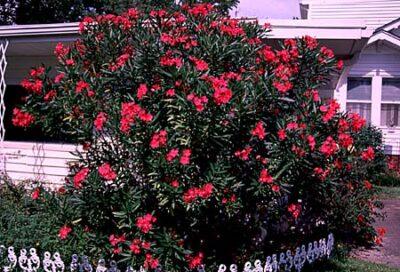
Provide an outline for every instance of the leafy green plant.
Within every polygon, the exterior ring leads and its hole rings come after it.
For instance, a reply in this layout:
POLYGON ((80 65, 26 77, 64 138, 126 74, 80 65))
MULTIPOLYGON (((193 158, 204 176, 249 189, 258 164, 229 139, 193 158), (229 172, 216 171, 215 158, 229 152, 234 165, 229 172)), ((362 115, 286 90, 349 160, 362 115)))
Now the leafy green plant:
POLYGON ((212 268, 218 262, 242 262, 290 247, 306 239, 313 239, 332 231, 337 238, 349 242, 372 243, 376 235, 372 225, 378 204, 375 198, 375 189, 371 184, 381 149, 378 137, 371 128, 363 130, 366 121, 356 114, 342 114, 336 101, 322 103, 317 91, 342 65, 328 48, 319 46, 316 40, 308 36, 295 40, 286 40, 276 51, 262 43, 268 36, 269 27, 222 17, 210 4, 198 4, 171 11, 158 9, 147 12, 130 9, 120 15, 106 15, 85 18, 80 25, 81 38, 68 48, 58 44, 55 52, 59 60, 58 74, 54 80, 43 66, 33 70, 23 84, 30 93, 22 107, 14 110, 13 124, 20 126, 37 125, 49 133, 81 142, 85 149, 66 186, 65 196, 74 212, 70 219, 58 225, 63 244, 73 240, 82 228, 96 241, 90 243, 92 252, 106 252, 125 263, 154 268, 160 265, 168 272, 193 270, 203 263, 212 268))

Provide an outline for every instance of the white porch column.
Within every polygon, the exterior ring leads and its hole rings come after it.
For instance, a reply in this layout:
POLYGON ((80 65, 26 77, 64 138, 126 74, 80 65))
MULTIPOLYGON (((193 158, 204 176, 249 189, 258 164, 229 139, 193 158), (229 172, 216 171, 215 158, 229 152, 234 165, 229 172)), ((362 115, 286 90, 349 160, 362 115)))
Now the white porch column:
POLYGON ((8 40, 0 40, 0 175, 5 174, 6 169, 5 166, 5 160, 6 158, 4 150, 4 139, 5 135, 4 118, 6 107, 5 108, 4 98, 6 89, 5 76, 6 69, 7 65, 6 54, 7 48, 9 43, 8 40))

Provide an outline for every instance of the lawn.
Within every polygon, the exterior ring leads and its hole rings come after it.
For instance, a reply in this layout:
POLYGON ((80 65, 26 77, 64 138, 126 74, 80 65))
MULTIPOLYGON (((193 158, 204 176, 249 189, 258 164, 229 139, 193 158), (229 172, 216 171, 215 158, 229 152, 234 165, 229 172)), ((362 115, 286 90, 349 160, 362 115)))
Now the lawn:
POLYGON ((380 194, 380 198, 383 199, 400 199, 400 187, 393 187, 379 186, 380 194))
POLYGON ((333 260, 331 261, 321 267, 315 267, 309 270, 314 272, 318 271, 331 272, 400 272, 400 269, 391 268, 386 266, 364 261, 359 260, 352 258, 347 258, 349 259, 333 260))

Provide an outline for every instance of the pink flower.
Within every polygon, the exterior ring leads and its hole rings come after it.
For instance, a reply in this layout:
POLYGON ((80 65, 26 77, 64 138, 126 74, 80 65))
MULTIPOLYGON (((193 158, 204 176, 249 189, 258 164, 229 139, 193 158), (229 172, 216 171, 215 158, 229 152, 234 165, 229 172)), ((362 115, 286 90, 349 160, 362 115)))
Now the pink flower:
POLYGON ((300 214, 301 210, 301 205, 299 204, 291 204, 288 206, 288 210, 292 215, 296 220, 300 214))
POLYGON ((308 144, 310 148, 311 152, 312 151, 315 149, 315 145, 316 145, 315 139, 312 135, 308 135, 307 138, 308 144))
POLYGON ((113 234, 112 233, 109 237, 109 241, 110 243, 113 247, 118 246, 118 244, 122 243, 126 241, 125 235, 118 236, 113 234))
POLYGON ((60 228, 59 233, 58 235, 61 240, 65 240, 68 236, 69 234, 72 230, 73 229, 66 225, 64 225, 64 226, 60 228))
POLYGON ((262 121, 259 121, 256 125, 254 129, 251 132, 252 135, 257 137, 261 140, 263 140, 265 137, 265 133, 266 135, 265 131, 262 121))
POLYGON ((245 149, 236 151, 235 154, 236 157, 240 158, 240 159, 245 161, 249 159, 249 156, 252 150, 252 148, 250 147, 246 147, 245 149))
POLYGON ((194 63, 197 70, 200 71, 205 71, 209 69, 209 67, 207 63, 206 61, 205 63, 205 61, 192 56, 190 56, 189 59, 194 63))
POLYGON ((80 81, 76 84, 75 92, 77 93, 81 93, 84 90, 88 90, 89 88, 89 84, 86 82, 82 80, 80 81))
POLYGON ((137 218, 136 221, 136 225, 139 230, 144 233, 148 233, 153 227, 153 223, 154 223, 157 221, 155 217, 151 214, 147 214, 145 215, 137 218))
POLYGON ((338 137, 339 141, 339 145, 340 145, 345 148, 347 148, 353 144, 353 140, 351 136, 349 135, 350 134, 340 133, 338 137))
POLYGON ((98 168, 98 173, 99 171, 100 176, 107 180, 115 180, 117 176, 117 175, 113 170, 110 165, 111 164, 105 163, 98 168))
POLYGON ((158 259, 153 257, 150 253, 146 254, 146 258, 144 262, 144 268, 149 269, 147 268, 155 269, 157 268, 159 264, 159 260, 158 259))
POLYGON ((192 93, 187 96, 187 100, 192 102, 194 105, 197 111, 199 112, 203 111, 205 107, 204 107, 208 102, 208 98, 205 96, 197 96, 193 93, 192 93))

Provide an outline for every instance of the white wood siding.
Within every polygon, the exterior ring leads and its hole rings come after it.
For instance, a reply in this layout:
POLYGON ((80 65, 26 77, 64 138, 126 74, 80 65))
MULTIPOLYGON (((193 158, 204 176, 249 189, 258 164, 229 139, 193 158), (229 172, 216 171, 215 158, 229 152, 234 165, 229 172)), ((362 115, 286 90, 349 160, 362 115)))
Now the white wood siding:
POLYGON ((45 143, 23 142, 17 142, 7 141, 4 143, 6 158, 6 172, 13 180, 18 181, 26 180, 30 179, 35 180, 39 180, 53 187, 58 187, 64 184, 66 178, 69 172, 69 166, 77 161, 77 157, 71 153, 77 150, 77 145, 67 144, 53 144, 45 143))
POLYGON ((360 19, 365 20, 367 26, 374 29, 379 27, 400 17, 400 0, 302 0, 302 4, 308 5, 308 9, 307 18, 310 19, 360 19))

